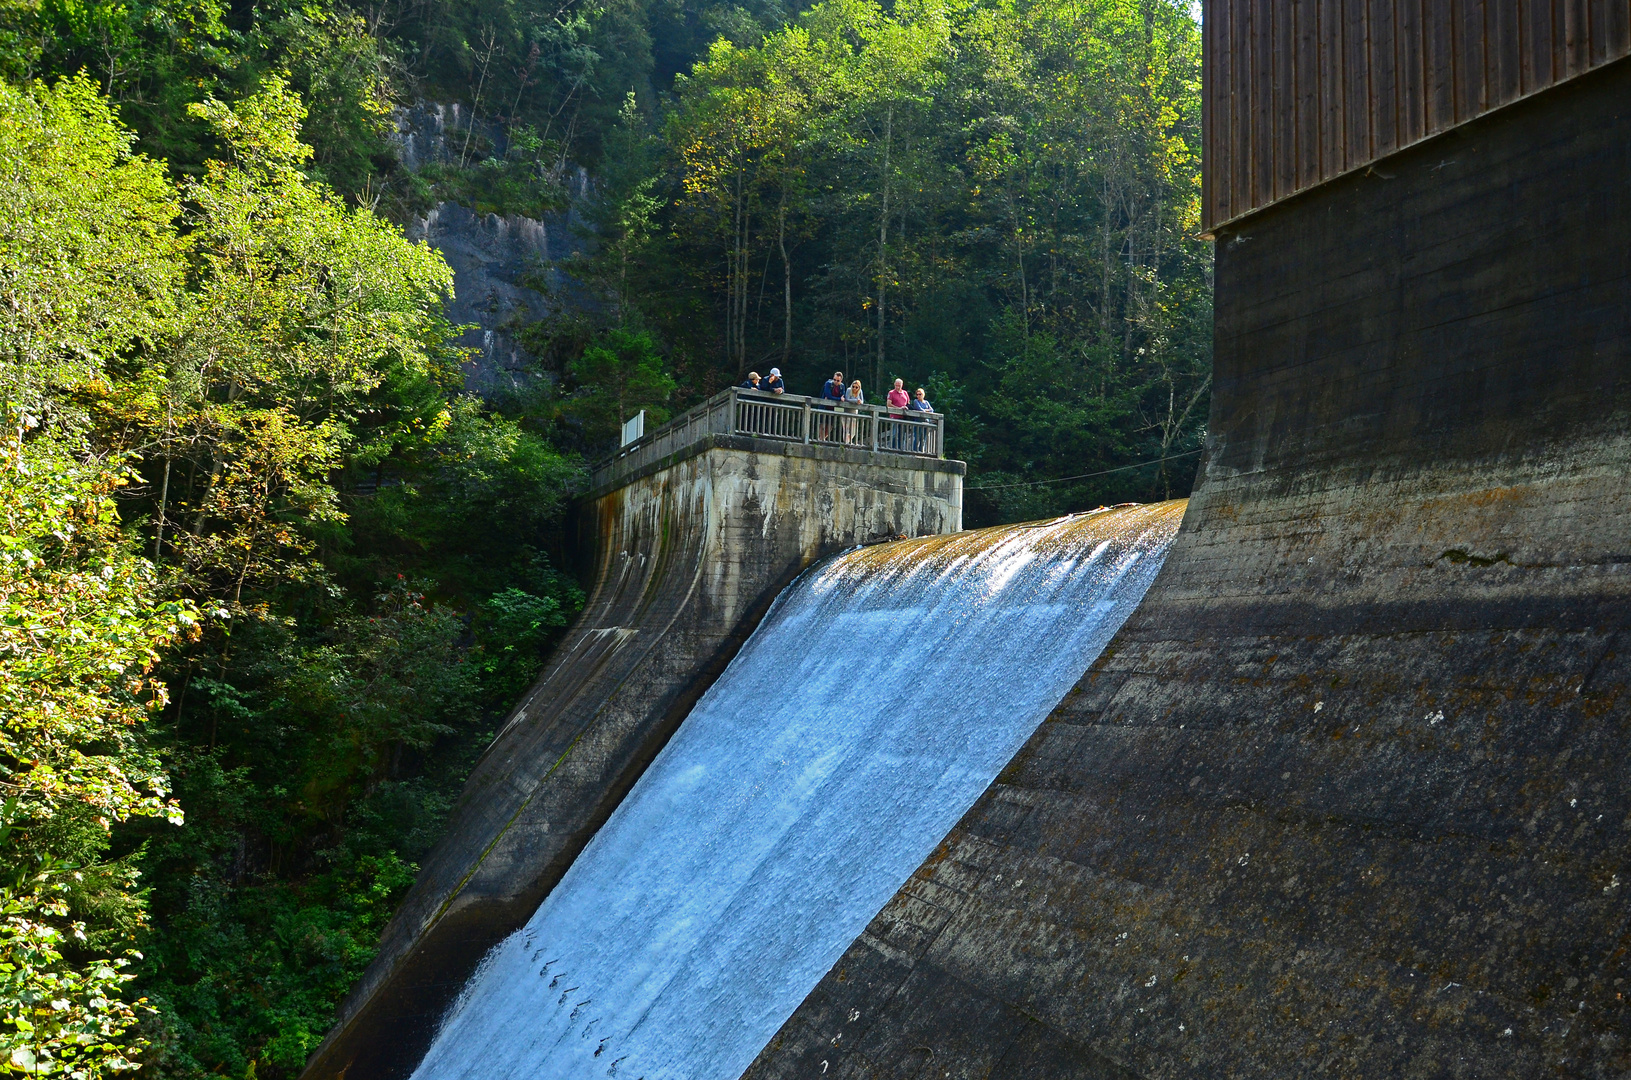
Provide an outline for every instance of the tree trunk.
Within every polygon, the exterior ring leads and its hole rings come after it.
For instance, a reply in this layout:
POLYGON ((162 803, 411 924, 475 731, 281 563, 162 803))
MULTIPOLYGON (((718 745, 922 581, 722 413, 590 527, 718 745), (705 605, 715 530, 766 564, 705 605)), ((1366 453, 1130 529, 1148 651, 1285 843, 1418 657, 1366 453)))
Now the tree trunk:
POLYGON ((208 517, 207 501, 213 490, 213 486, 223 470, 223 462, 212 456, 212 464, 201 495, 199 501, 199 509, 194 521, 191 531, 194 536, 201 536, 203 527, 208 517))
POLYGON ((170 456, 167 451, 164 465, 163 478, 156 522, 153 561, 159 563, 161 556, 163 536, 166 522, 165 518, 172 463, 170 456))
POLYGON ((732 235, 732 247, 729 253, 727 282, 728 302, 726 334, 726 346, 727 360, 731 368, 739 375, 745 359, 738 348, 739 309, 741 294, 740 285, 744 224, 743 172, 739 168, 734 176, 732 235))
POLYGON ((785 243, 785 230, 787 203, 787 190, 784 182, 778 213, 778 246, 784 270, 784 336, 781 361, 782 366, 787 366, 790 360, 792 307, 791 271, 789 255, 785 243))
POLYGON ((1014 224, 1014 231, 1016 251, 1016 259, 1021 289, 1021 306, 1023 331, 1028 342, 1030 333, 1029 318, 1029 292, 1023 252, 1024 235, 1018 205, 1011 208, 1011 219, 1014 224))
POLYGON ((881 185, 881 211, 879 219, 879 234, 877 316, 878 335, 875 365, 872 382, 875 390, 883 376, 886 353, 885 333, 886 329, 886 299, 888 268, 887 251, 887 236, 890 207, 890 158, 892 143, 893 105, 886 110, 884 150, 882 162, 881 185))
POLYGON ((750 263, 748 249, 750 238, 747 189, 745 181, 745 169, 738 169, 736 176, 734 246, 729 286, 731 294, 731 316, 727 349, 738 375, 744 370, 747 363, 746 354, 745 331, 750 263))
POLYGON ((157 510, 153 560, 155 564, 159 562, 161 557, 163 535, 165 527, 168 494, 170 483, 172 464, 172 457, 170 445, 171 425, 171 406, 167 401, 167 414, 165 434, 165 462, 159 504, 157 510))

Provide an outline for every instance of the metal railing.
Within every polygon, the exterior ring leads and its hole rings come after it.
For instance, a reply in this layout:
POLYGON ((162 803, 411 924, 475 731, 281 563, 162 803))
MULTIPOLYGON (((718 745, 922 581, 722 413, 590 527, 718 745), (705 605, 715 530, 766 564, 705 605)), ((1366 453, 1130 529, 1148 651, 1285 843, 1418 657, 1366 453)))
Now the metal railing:
POLYGON ((773 395, 734 386, 620 449, 615 455, 594 465, 592 482, 597 487, 622 473, 667 456, 711 434, 744 435, 787 442, 852 448, 872 452, 934 458, 944 457, 944 414, 917 412, 874 405, 853 406, 797 395, 773 395))

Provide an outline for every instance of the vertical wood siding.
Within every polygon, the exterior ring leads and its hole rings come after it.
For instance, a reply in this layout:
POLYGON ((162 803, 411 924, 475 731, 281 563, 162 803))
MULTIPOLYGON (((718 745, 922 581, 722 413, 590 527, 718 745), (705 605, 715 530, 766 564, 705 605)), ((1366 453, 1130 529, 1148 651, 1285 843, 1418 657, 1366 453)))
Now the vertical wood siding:
POLYGON ((1631 0, 1204 0, 1204 140, 1203 225, 1211 229, 1513 101, 1627 55, 1631 48, 1631 0))

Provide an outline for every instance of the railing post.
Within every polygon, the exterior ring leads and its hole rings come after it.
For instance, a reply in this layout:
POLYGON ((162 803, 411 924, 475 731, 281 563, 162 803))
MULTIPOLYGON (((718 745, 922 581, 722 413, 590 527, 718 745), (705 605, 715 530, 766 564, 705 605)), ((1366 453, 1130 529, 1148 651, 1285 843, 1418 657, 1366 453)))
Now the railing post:
POLYGON ((802 417, 802 443, 809 444, 811 437, 811 405, 809 397, 805 396, 803 400, 802 417))
POLYGON ((877 452, 879 445, 879 430, 880 426, 879 417, 876 406, 871 406, 873 421, 871 435, 871 448, 874 453, 877 452))

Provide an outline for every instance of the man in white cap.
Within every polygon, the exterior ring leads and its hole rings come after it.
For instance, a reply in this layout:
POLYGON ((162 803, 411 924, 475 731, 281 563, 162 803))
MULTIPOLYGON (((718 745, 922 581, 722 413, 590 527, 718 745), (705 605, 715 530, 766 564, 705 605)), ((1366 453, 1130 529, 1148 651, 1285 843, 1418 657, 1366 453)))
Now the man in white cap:
POLYGON ((759 389, 776 395, 782 395, 785 391, 785 386, 779 368, 771 367, 768 378, 764 380, 759 389))

